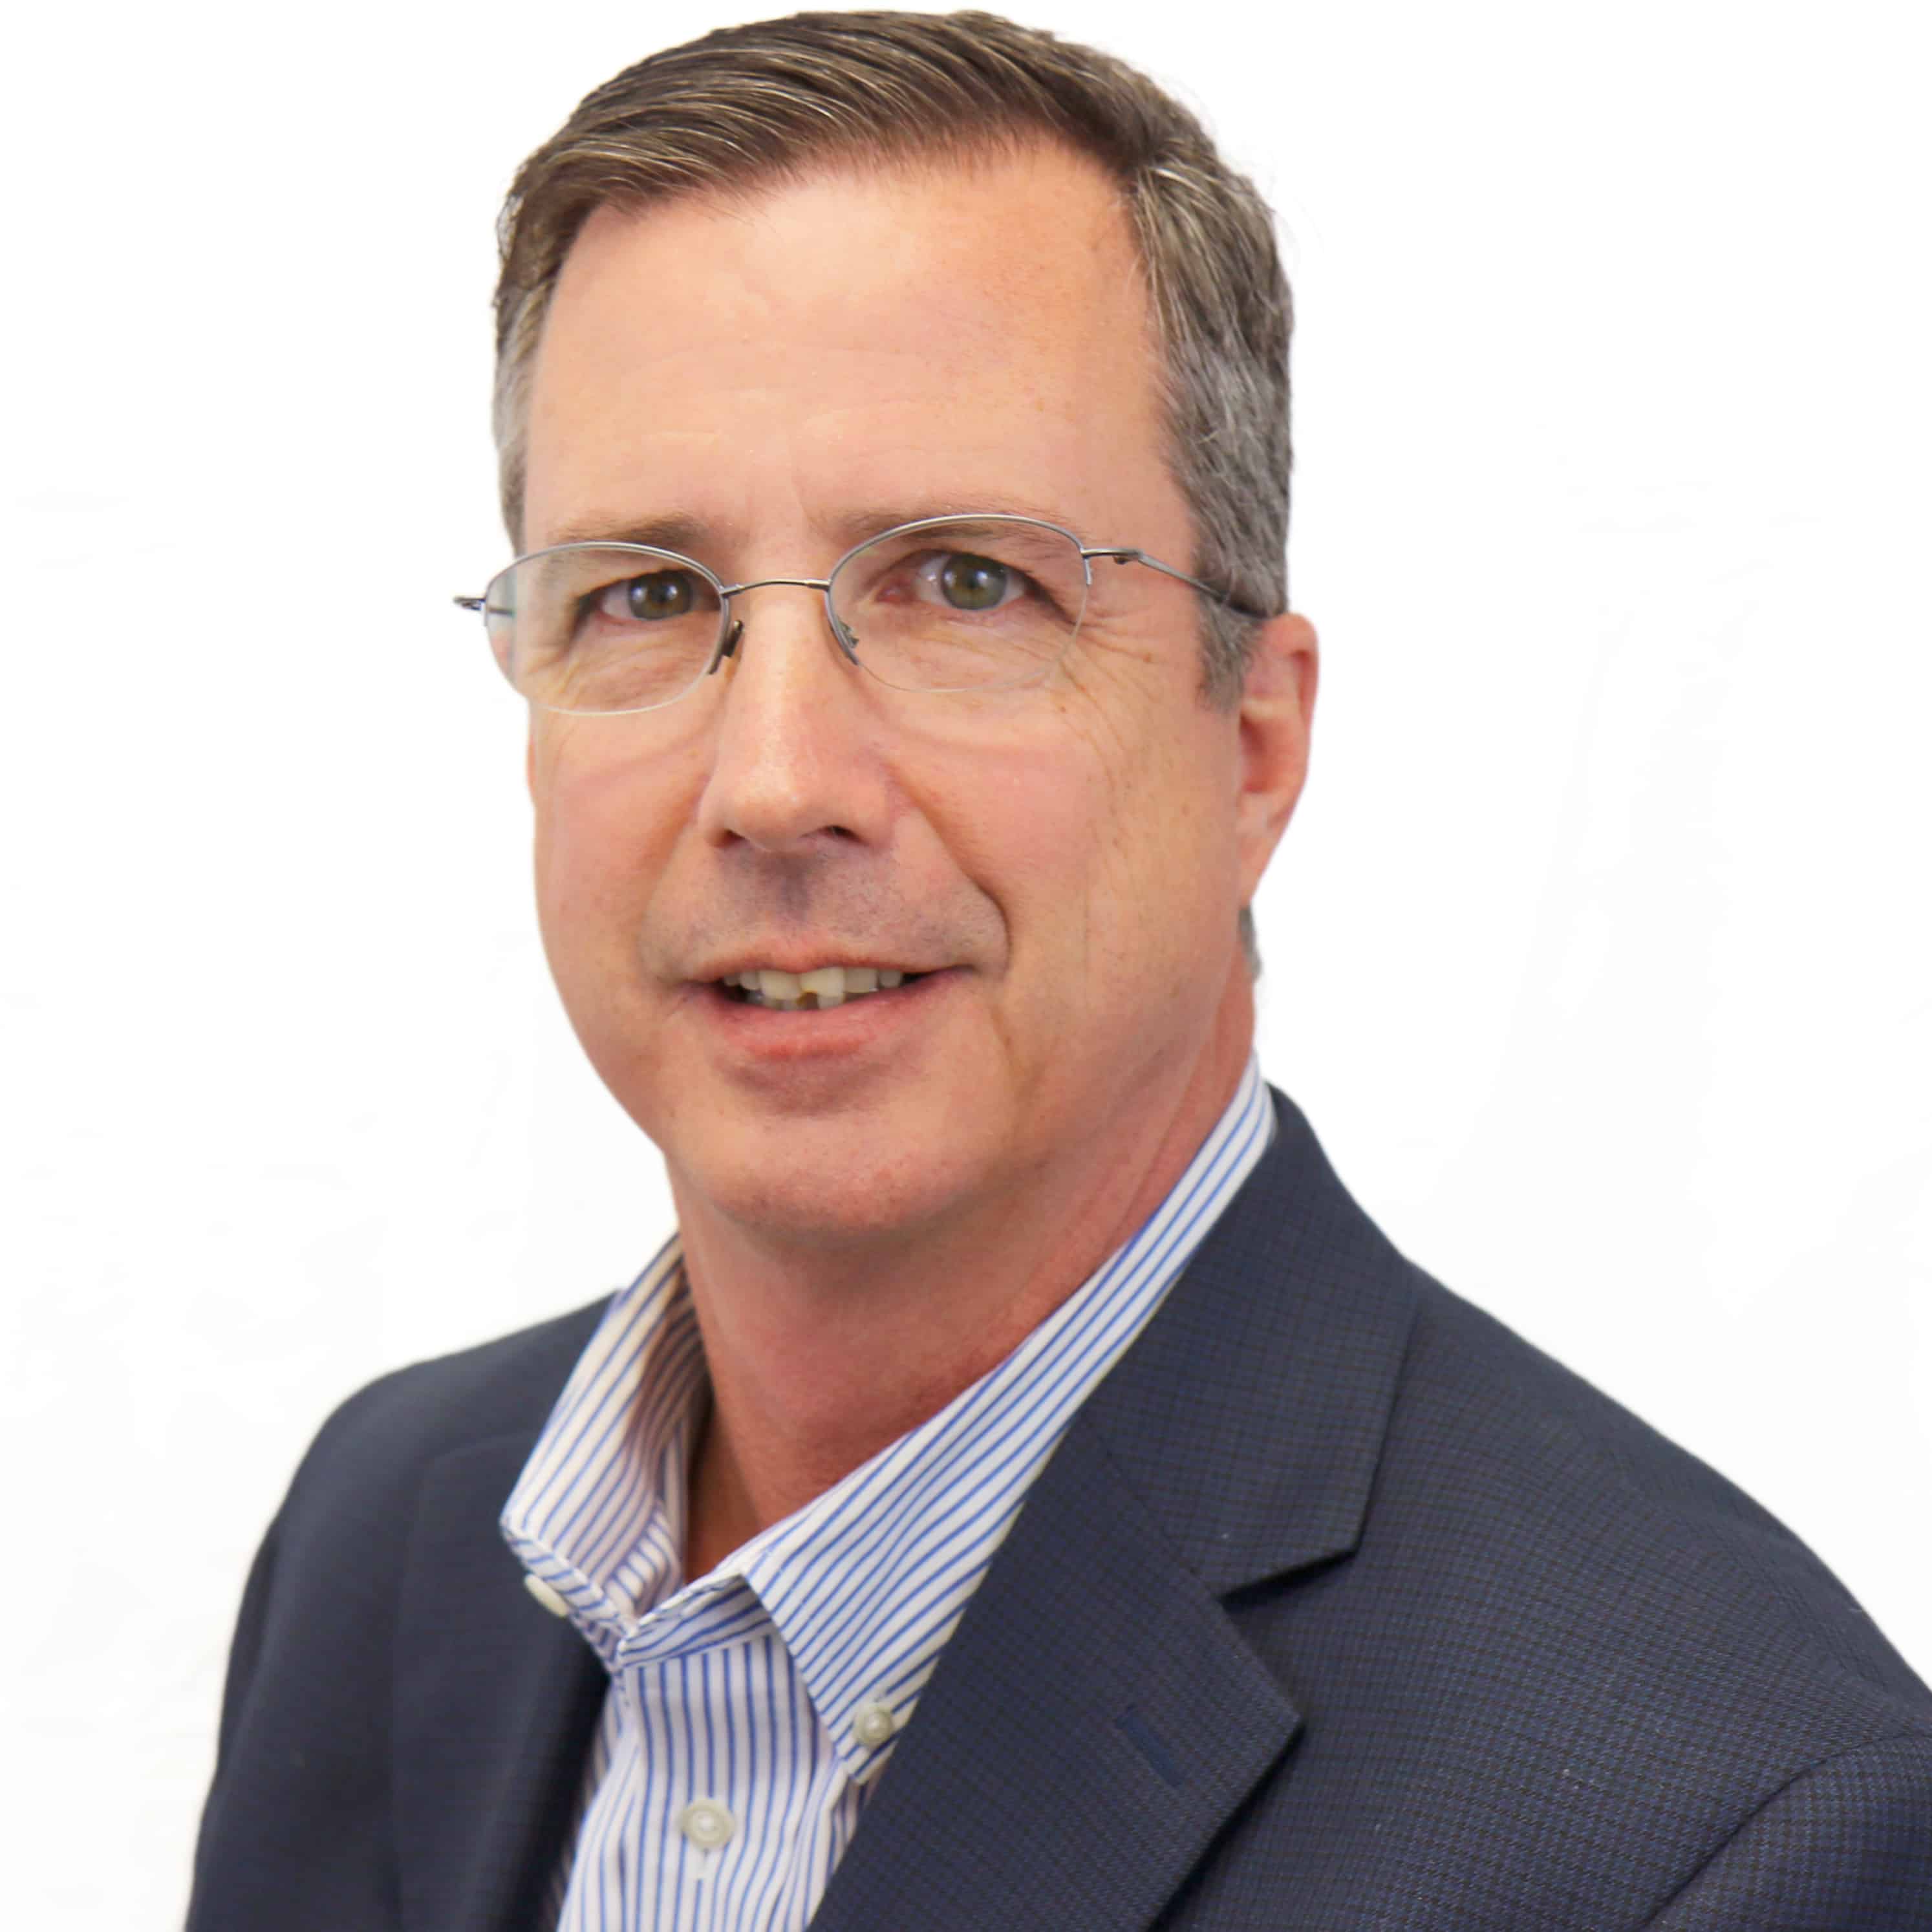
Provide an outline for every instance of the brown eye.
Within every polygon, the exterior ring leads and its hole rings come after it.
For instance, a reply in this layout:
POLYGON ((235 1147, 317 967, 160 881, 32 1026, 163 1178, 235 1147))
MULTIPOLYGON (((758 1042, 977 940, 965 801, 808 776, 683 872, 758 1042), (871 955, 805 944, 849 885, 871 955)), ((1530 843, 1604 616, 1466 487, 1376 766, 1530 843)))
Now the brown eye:
POLYGON ((668 570, 632 578, 606 595, 620 603, 623 614, 638 621, 655 622, 691 615, 700 601, 698 584, 688 572, 668 570))
POLYGON ((964 553, 950 553, 941 560, 938 573, 938 585, 946 602, 957 609, 983 611, 998 607, 1006 598, 1013 574, 1006 566, 989 557, 964 553))

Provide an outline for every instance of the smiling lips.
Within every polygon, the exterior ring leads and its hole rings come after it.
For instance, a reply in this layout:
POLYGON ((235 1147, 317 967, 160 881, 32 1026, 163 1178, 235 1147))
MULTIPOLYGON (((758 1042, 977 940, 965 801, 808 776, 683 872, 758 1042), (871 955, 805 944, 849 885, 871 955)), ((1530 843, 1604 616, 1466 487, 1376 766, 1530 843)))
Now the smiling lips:
POLYGON ((922 976, 895 968, 828 965, 794 973, 771 968, 749 969, 725 976, 719 983, 744 1004, 782 1011, 822 1010, 838 1006, 850 1000, 888 990, 922 976))

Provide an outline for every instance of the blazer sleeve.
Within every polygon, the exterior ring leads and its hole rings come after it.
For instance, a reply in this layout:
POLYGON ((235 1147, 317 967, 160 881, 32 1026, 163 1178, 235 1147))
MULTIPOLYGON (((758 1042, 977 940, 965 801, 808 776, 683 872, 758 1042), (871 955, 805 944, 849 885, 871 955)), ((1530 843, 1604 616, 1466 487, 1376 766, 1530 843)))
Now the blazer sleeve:
POLYGON ((1850 1750, 1822 1761, 1792 1779, 1749 1817, 1647 1924, 1654 1932, 1932 1932, 1932 1732, 1913 1731, 1850 1750))
POLYGON ((218 1780, 230 1756, 240 1714, 245 1704, 262 1648, 266 1610, 275 1570, 280 1522, 279 1514, 266 1533, 248 1573, 230 1651, 218 1740, 216 1775, 218 1780))
POLYGON ((214 1768, 196 1841, 187 1932, 220 1932, 241 1927, 373 1928, 392 1922, 370 1905, 389 1883, 388 1706, 391 1687, 388 1615, 420 1469, 390 1419, 394 1390, 408 1387, 406 1370, 349 1397, 325 1423, 299 1464, 251 1565, 236 1622, 224 1684, 214 1768))

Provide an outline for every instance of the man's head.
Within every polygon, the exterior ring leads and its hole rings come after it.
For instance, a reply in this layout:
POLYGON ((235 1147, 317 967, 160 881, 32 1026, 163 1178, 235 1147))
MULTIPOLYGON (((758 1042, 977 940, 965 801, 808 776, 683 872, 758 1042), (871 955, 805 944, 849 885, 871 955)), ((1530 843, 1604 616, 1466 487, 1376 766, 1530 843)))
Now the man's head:
MULTIPOLYGON (((1099 544, 1143 549, 1263 610, 1280 609, 1286 493, 1286 303, 1264 212, 1183 112, 1118 64, 983 16, 827 16, 731 30, 646 62, 593 95, 521 173, 506 222, 499 399, 506 518, 520 549, 675 526, 679 548, 728 580, 821 577, 850 544, 887 522, 967 510, 1028 513, 1099 544)), ((683 1214, 700 1201, 745 1226, 836 1240, 970 1221, 1124 1115, 1216 1086, 1245 1052, 1252 1008, 1235 926, 1299 791, 1313 688, 1313 639, 1299 618, 1215 628, 1210 601, 1168 577, 1099 564, 1075 650, 1046 684, 1010 692, 906 694, 876 683, 839 656, 815 598, 782 585, 744 595, 744 639, 716 675, 664 710, 597 718, 533 713, 531 763, 544 938, 568 1010, 606 1083, 664 1151, 683 1214), (904 970, 914 982, 824 1013, 763 1010, 724 982, 751 968, 904 970)))
MULTIPOLYGON (((586 97, 560 132, 527 159, 513 184, 502 224, 495 418, 502 510, 512 544, 531 548, 524 524, 529 380, 558 275, 584 219, 605 205, 639 210, 698 194, 739 196, 842 164, 859 170, 910 161, 958 164, 1058 143, 1089 158, 1112 184, 1158 328, 1167 457, 1194 518, 1194 572, 1228 590, 1232 604, 1270 612, 1284 609, 1291 459, 1288 358, 1292 309, 1268 208, 1246 179, 1226 166, 1195 117, 1139 73, 1113 58, 988 14, 817 14, 722 29, 641 62, 586 97)), ((1205 683, 1225 702, 1238 692, 1252 626, 1210 604, 1203 606, 1205 683)))

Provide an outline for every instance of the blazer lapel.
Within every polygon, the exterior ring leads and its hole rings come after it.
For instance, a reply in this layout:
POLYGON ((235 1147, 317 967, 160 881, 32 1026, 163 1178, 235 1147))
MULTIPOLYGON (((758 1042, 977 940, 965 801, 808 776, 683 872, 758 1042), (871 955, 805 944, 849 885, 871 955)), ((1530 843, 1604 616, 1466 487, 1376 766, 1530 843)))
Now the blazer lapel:
POLYGON ((426 1473, 398 1618, 395 1686, 395 1814, 404 1922, 413 1932, 526 1932, 561 1854, 608 1682, 602 1666, 575 1628, 541 1609, 521 1587, 521 1569, 496 1531, 497 1516, 534 1444, 534 1432, 524 1431, 472 1444, 441 1457, 426 1473))
POLYGON ((1343 1558, 1358 1543, 1414 1305, 1408 1268, 1341 1188, 1299 1112, 1278 1094, 1276 1139, 1138 1340, 1082 1409, 1046 1470, 953 1636, 812 1921, 814 1932, 872 1932, 879 1925, 917 1925, 922 1932, 1135 1932, 1157 1916, 1256 1784, 1291 1760, 1303 1720, 1287 1691, 1237 1634, 1220 1598, 1343 1558))
POLYGON ((814 1932, 876 1932, 879 1926, 917 1926, 921 1932, 1132 1932, 1150 1921, 1249 1790, 1286 1748, 1300 1720, 1290 1702, 1237 1637, 1212 1594, 1180 1564, 1091 1431, 1074 1430, 1064 1442, 953 1636, 812 1922, 814 1932))
POLYGON ((1360 1538, 1418 1298, 1418 1276, 1342 1186, 1299 1109, 1276 1091, 1275 1141, 1139 1339, 1083 1410, 1081 1419, 1101 1432, 1130 1485, 1144 1498, 1181 1562, 1219 1595, 1350 1553, 1360 1538))

